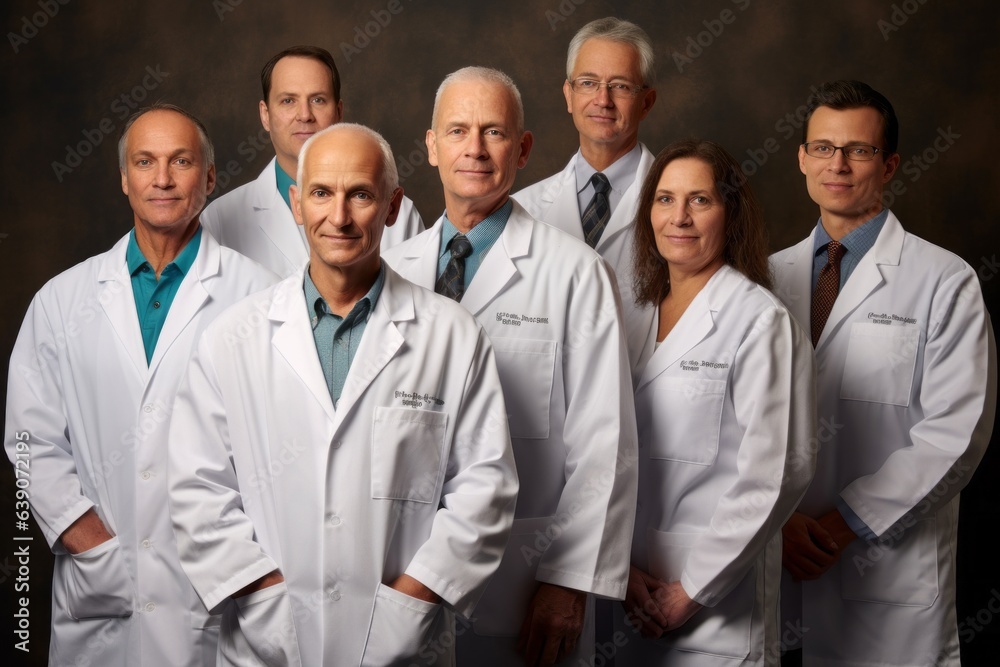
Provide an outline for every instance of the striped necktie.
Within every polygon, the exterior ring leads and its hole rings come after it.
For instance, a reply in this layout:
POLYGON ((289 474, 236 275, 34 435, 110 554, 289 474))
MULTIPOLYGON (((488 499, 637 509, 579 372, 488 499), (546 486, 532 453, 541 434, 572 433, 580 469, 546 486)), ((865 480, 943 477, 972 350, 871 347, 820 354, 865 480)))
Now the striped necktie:
POLYGON ((582 221, 585 240, 592 248, 596 247, 611 216, 610 205, 608 197, 611 187, 609 180, 604 174, 597 172, 591 177, 590 182, 594 188, 595 193, 583 215, 582 221))

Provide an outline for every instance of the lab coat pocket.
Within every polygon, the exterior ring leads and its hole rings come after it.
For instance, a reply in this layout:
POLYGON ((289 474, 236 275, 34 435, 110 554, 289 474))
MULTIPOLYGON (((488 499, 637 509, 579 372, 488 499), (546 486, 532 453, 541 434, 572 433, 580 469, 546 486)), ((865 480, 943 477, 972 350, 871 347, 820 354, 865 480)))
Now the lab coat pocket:
POLYGON ((444 450, 448 419, 448 413, 409 408, 376 407, 373 426, 371 488, 372 498, 412 501, 426 503, 437 502, 444 471, 444 450))
POLYGON ((515 520, 501 564, 488 585, 475 610, 473 621, 473 631, 479 636, 514 637, 519 635, 523 621, 538 584, 535 579, 538 564, 547 547, 561 529, 553 516, 515 520))
POLYGON ((884 325, 865 322, 857 322, 852 325, 845 364, 840 395, 842 399, 874 402, 905 407, 909 405, 920 333, 916 325, 884 325))
POLYGON ((217 664, 221 667, 302 667, 290 598, 285 581, 234 599, 225 607, 220 633, 217 664))
POLYGON ((377 591, 368 635, 361 663, 362 667, 407 666, 443 629, 441 621, 441 605, 413 598, 384 584, 379 584, 377 591))
POLYGON ((509 427, 512 438, 533 439, 545 439, 549 437, 549 418, 557 345, 556 341, 491 337, 497 361, 497 366, 509 414, 509 427))
MULTIPOLYGON (((677 650, 742 659, 749 655, 751 642, 752 618, 756 593, 756 569, 752 568, 731 592, 713 607, 704 607, 679 628, 656 641, 677 650)), ((651 574, 667 582, 679 581, 694 545, 701 534, 663 532, 650 528, 647 532, 647 554, 651 574)))
POLYGON ((56 604, 66 609, 70 616, 76 620, 131 616, 135 597, 133 584, 128 573, 117 535, 116 536, 80 554, 69 554, 56 557, 56 568, 61 571, 62 586, 56 588, 56 604))
POLYGON ((663 434, 649 443, 651 458, 676 461, 705 466, 713 465, 717 457, 720 426, 727 382, 723 380, 666 377, 657 381, 655 401, 648 411, 653 423, 648 432, 663 434))
POLYGON ((936 521, 933 516, 914 523, 908 528, 893 526, 878 540, 856 540, 846 548, 841 558, 841 594, 844 599, 903 606, 928 607, 938 598, 938 567, 936 521))

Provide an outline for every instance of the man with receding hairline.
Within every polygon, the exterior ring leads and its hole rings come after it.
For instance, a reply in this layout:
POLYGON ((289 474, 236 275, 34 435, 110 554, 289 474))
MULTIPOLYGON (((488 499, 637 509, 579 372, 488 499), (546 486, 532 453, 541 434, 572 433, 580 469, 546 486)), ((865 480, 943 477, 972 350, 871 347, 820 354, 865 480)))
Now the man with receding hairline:
POLYGON ((133 229, 109 251, 87 260, 49 281, 33 299, 11 356, 4 446, 14 464, 30 460, 32 510, 55 556, 49 660, 51 665, 198 666, 215 662, 219 618, 203 607, 182 571, 167 509, 166 446, 171 404, 182 373, 200 333, 223 309, 278 279, 256 263, 216 243, 199 225, 199 214, 215 182, 214 152, 203 125, 185 110, 162 103, 139 111, 127 123, 118 146, 122 188, 133 211, 133 229))

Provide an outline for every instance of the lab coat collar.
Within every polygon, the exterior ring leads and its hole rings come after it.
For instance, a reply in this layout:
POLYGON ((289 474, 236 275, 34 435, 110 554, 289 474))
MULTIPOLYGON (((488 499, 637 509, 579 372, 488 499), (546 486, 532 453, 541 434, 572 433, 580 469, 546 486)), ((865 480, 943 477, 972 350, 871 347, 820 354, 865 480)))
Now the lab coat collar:
MULTIPOLYGON (((712 277, 691 303, 674 327, 658 348, 653 351, 648 363, 641 373, 636 388, 637 392, 673 365, 687 352, 697 345, 715 329, 715 315, 722 309, 744 279, 740 273, 728 265, 724 265, 712 277)), ((658 317, 654 317, 651 325, 655 342, 655 331, 658 326, 658 317)))
MULTIPOLYGON (((519 258, 526 256, 530 248, 534 220, 520 204, 514 201, 512 211, 499 240, 487 253, 463 296, 461 303, 472 315, 478 315, 481 310, 489 305, 502 290, 519 275, 515 262, 519 258)), ((558 257, 551 260, 558 261, 558 257)))
MULTIPOLYGON (((256 218, 256 223, 261 230, 289 262, 293 266, 299 265, 304 252, 308 257, 308 250, 304 250, 304 238, 291 212, 278 191, 276 181, 276 158, 273 158, 252 185, 249 200, 256 218)), ((252 224, 248 219, 247 224, 252 224)))

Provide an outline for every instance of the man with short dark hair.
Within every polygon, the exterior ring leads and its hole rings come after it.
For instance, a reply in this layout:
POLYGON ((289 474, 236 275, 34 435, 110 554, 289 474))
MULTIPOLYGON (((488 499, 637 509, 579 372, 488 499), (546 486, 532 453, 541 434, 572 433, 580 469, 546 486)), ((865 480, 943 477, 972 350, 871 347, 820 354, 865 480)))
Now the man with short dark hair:
MULTIPOLYGON (((207 207, 202 217, 204 226, 226 247, 230 247, 251 258, 283 277, 295 272, 308 258, 309 251, 301 230, 294 222, 288 190, 296 178, 299 151, 306 140, 317 132, 341 121, 343 117, 340 75, 333 58, 327 50, 313 46, 293 46, 272 57, 261 70, 262 98, 259 102, 260 122, 269 134, 276 155, 256 180, 218 198, 207 207)), ((398 219, 388 227, 382 237, 382 248, 386 249, 422 231, 423 223, 411 200, 404 197, 398 219)))
POLYGON ((213 150, 202 123, 180 108, 162 104, 139 111, 127 122, 119 144, 122 188, 133 210, 133 229, 109 251, 87 260, 49 281, 32 300, 11 356, 4 446, 15 465, 30 461, 30 502, 34 515, 55 556, 49 662, 53 665, 196 666, 214 663, 219 619, 204 608, 182 571, 167 509, 166 447, 169 418, 176 388, 201 331, 226 307, 275 281, 277 277, 247 258, 221 246, 200 228, 199 214, 215 182, 213 150))
POLYGON ((798 510, 783 528, 783 563, 790 577, 782 591, 786 623, 801 630, 802 660, 805 665, 960 665, 955 608, 955 554, 960 490, 968 483, 989 442, 995 411, 995 351, 991 324, 975 271, 962 259, 905 231, 894 214, 882 205, 882 192, 898 167, 898 121, 887 98, 858 81, 837 81, 820 86, 811 99, 798 159, 810 197, 820 208, 820 218, 809 238, 771 257, 776 290, 805 331, 811 331, 817 359, 819 447, 816 475, 798 510))

